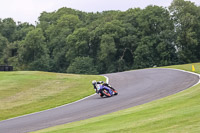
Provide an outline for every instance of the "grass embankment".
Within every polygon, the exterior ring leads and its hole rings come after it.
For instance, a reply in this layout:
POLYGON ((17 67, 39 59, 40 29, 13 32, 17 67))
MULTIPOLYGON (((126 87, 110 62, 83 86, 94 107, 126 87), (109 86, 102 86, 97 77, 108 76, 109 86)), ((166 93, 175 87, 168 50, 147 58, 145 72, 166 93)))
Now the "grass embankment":
MULTIPOLYGON (((82 132, 93 133, 100 133, 111 132, 116 133, 120 132, 141 133, 141 132, 146 133, 156 133, 154 132, 161 133, 169 132, 176 133, 192 133, 194 132, 199 133, 200 131, 200 88, 200 83, 198 85, 173 95, 145 104, 127 109, 106 115, 81 121, 71 123, 54 127, 53 127, 38 131, 35 133, 64 133, 69 132, 78 133, 82 132)), ((184 65, 170 66, 167 68, 173 68, 187 70, 191 72, 192 68, 191 64, 184 65)), ((200 63, 194 64, 197 73, 200 73, 200 63)))
POLYGON ((0 72, 0 120, 4 120, 10 118, 43 110, 55 107, 75 101, 90 95, 94 93, 94 91, 92 88, 91 81, 95 79, 97 80, 101 80, 105 81, 105 77, 101 76, 77 75, 69 74, 52 73, 46 72, 39 72, 18 71, 14 72, 0 72))

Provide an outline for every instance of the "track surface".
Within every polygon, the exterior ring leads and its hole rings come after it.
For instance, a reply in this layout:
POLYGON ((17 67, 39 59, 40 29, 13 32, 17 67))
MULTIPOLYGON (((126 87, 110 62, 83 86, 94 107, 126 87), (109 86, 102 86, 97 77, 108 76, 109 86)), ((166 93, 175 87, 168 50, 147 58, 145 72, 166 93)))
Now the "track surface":
POLYGON ((33 131, 61 124, 77 121, 101 115, 127 108, 142 104, 176 93, 188 88, 199 82, 199 76, 188 73, 170 69, 145 69, 141 70, 131 71, 118 73, 108 74, 104 74, 109 78, 109 82, 119 93, 119 95, 109 98, 101 98, 97 95, 92 96, 84 100, 72 104, 49 110, 33 114, 12 119, 3 121, 0 122, 0 133, 21 133, 33 131))

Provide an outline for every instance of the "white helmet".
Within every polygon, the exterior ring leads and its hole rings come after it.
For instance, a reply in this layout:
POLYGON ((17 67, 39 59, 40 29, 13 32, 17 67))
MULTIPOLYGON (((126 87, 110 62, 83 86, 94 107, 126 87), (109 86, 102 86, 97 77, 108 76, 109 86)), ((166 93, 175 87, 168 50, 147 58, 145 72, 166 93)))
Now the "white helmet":
POLYGON ((93 85, 97 84, 96 80, 93 80, 92 83, 93 85))

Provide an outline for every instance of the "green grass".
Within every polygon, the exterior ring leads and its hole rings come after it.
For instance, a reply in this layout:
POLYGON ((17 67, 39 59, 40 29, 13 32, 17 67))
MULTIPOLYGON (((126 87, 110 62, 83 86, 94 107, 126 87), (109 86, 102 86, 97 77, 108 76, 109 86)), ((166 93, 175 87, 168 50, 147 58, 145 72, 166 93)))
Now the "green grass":
POLYGON ((65 74, 45 72, 31 71, 18 71, 14 72, 0 72, 0 120, 4 120, 10 118, 35 112, 41 111, 47 109, 59 106, 65 104, 70 103, 90 95, 94 93, 94 91, 92 88, 91 81, 95 79, 97 80, 101 80, 105 81, 105 78, 103 76, 81 75, 65 74))
MULTIPOLYGON (((70 132, 77 133, 120 133, 125 133, 123 132, 130 133, 199 133, 200 131, 200 83, 198 85, 178 93, 155 101, 145 104, 127 109, 109 114, 85 120, 57 126, 34 132, 36 133, 72 133, 70 132)), ((189 71, 193 70, 191 64, 186 64, 188 65, 184 65, 170 66, 166 68, 172 68, 181 69, 189 71)), ((196 63, 192 65, 194 65, 197 73, 200 73, 200 63, 196 63)))
POLYGON ((179 65, 168 66, 164 68, 172 68, 184 70, 194 72, 192 70, 192 65, 195 67, 195 72, 194 70, 195 73, 199 73, 200 75, 200 63, 192 63, 194 64, 189 64, 179 65))

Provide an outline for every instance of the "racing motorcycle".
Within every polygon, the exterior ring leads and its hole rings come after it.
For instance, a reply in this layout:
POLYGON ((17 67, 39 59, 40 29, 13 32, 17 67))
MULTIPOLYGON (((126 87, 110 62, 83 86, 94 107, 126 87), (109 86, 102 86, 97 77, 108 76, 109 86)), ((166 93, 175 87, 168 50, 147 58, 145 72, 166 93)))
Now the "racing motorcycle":
POLYGON ((97 94, 98 94, 102 97, 106 96, 104 97, 110 97, 114 95, 117 95, 118 93, 114 88, 108 85, 107 86, 102 84, 97 84, 96 86, 97 90, 97 94))

